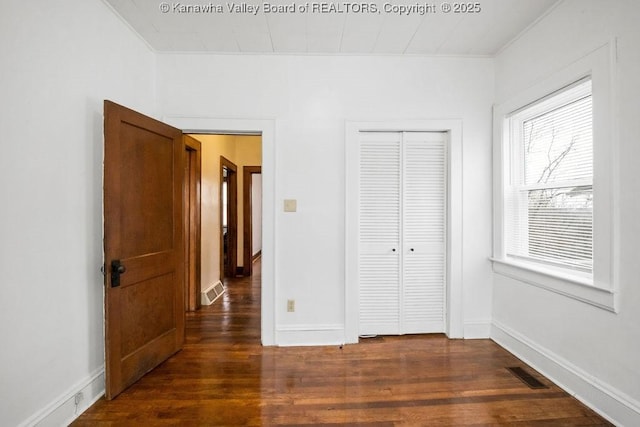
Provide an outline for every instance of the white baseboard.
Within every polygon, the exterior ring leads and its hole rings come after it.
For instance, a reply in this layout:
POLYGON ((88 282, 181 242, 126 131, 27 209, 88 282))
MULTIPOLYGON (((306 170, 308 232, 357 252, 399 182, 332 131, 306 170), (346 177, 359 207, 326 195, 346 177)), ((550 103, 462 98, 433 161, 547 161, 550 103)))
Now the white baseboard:
POLYGON ((345 341, 344 325, 296 325, 278 326, 276 330, 276 345, 284 347, 289 346, 315 346, 338 345, 343 345, 345 341))
POLYGON ((19 427, 54 427, 67 426, 104 395, 105 389, 104 366, 84 380, 80 381, 57 399, 37 413, 19 425, 19 427), (81 393, 82 396, 76 406, 76 396, 81 393))
POLYGON ((605 418, 616 425, 621 426, 640 426, 640 402, 608 384, 604 383, 572 363, 499 322, 494 321, 491 330, 491 338, 497 343, 544 375, 560 387, 605 418))
POLYGON ((464 331, 463 333, 464 339, 486 339, 490 338, 491 330, 491 319, 479 319, 477 320, 468 321, 464 323, 464 331))

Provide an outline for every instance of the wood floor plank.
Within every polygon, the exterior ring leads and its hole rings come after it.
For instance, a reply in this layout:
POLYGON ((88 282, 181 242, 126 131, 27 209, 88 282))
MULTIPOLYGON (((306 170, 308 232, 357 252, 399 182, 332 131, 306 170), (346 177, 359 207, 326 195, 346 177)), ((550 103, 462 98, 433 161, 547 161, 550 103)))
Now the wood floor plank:
POLYGON ((186 343, 183 350, 151 372, 112 401, 99 400, 71 425, 78 426, 298 426, 307 425, 324 426, 606 426, 610 424, 538 373, 490 340, 450 340, 440 334, 364 339, 357 345, 314 347, 262 347, 260 343, 260 266, 258 260, 253 277, 229 280, 224 296, 212 306, 187 315, 186 343), (506 369, 518 365, 549 388, 531 389, 506 369))

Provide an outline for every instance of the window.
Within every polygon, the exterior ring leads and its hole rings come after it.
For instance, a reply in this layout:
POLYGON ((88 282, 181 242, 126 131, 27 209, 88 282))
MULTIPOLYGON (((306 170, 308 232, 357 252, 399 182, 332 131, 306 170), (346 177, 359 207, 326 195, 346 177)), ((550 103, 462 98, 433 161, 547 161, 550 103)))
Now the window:
POLYGON ((543 263, 548 266, 567 269, 576 274, 591 275, 593 267, 593 148, 591 79, 586 79, 521 110, 508 117, 510 161, 509 181, 505 186, 505 197, 506 255, 529 262, 543 263))
POLYGON ((616 313, 619 301, 619 178, 617 174, 618 140, 615 126, 616 118, 615 88, 617 84, 616 71, 616 40, 612 40, 555 71, 547 77, 513 94, 494 108, 494 188, 493 269, 503 286, 524 282, 616 313))

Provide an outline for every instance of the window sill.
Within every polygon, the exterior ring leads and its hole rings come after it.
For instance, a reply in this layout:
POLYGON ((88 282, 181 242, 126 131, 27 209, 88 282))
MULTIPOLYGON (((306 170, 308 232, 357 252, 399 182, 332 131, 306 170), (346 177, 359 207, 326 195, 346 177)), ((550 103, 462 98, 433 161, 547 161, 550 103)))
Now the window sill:
POLYGON ((527 283, 580 301, 616 313, 615 294, 612 290, 598 288, 592 284, 592 280, 575 275, 568 274, 555 270, 529 263, 516 261, 509 259, 504 259, 490 258, 493 264, 493 271, 497 274, 527 283))

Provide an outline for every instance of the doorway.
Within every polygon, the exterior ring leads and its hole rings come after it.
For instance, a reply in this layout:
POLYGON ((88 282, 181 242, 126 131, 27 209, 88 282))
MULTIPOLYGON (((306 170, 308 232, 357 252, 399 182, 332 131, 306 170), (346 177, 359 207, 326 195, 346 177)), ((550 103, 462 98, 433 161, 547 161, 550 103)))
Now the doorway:
POLYGON ((245 252, 247 248, 255 254, 253 248, 262 249, 262 209, 262 186, 259 178, 254 174, 262 171, 262 135, 256 133, 248 134, 235 134, 234 133, 201 133, 189 135, 201 142, 202 150, 202 237, 201 241, 202 253, 202 289, 223 285, 225 279, 243 276, 252 259, 245 261, 245 252), (254 205, 248 191, 254 192, 259 191, 258 214, 251 217, 254 223, 261 222, 248 228, 245 224, 245 212, 247 208, 254 205), (252 172, 244 183, 245 167, 247 172, 252 172))
POLYGON ((259 119, 231 119, 167 116, 166 120, 202 142, 203 147, 202 194, 202 287, 209 286, 220 278, 219 243, 217 236, 213 242, 206 242, 207 237, 219 232, 218 195, 219 187, 219 169, 217 165, 220 153, 213 157, 207 153, 208 138, 224 135, 247 136, 259 137, 261 144, 261 152, 257 162, 253 161, 247 164, 262 164, 262 188, 263 202, 262 217, 261 288, 260 298, 261 322, 261 343, 266 346, 276 345, 276 285, 275 232, 276 221, 275 184, 275 121, 259 119), (209 172, 206 168, 206 164, 215 164, 215 170, 209 172))

